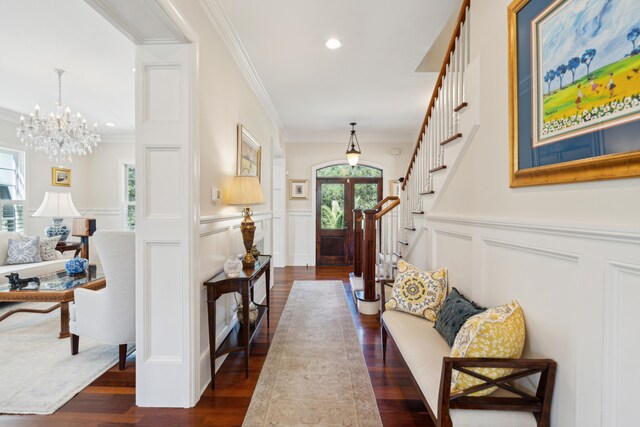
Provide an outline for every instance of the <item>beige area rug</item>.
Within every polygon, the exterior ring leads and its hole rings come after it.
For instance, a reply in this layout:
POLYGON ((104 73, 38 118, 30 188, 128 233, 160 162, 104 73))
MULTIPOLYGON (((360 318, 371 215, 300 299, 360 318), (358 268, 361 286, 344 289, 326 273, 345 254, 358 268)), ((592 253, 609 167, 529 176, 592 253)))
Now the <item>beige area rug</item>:
MULTIPOLYGON (((70 338, 58 339, 60 324, 60 309, 47 314, 17 313, 0 322, 0 414, 51 414, 111 367, 118 361, 118 346, 104 345, 85 338, 80 339, 79 355, 72 356, 70 352, 70 338)), ((13 304, 1 303, 0 308, 0 315, 17 307, 25 307, 42 309, 50 307, 53 303, 31 303, 13 304)))
POLYGON ((260 426, 382 426, 373 390, 356 330, 347 302, 343 284, 339 281, 295 281, 271 345, 243 424, 247 427, 260 426))

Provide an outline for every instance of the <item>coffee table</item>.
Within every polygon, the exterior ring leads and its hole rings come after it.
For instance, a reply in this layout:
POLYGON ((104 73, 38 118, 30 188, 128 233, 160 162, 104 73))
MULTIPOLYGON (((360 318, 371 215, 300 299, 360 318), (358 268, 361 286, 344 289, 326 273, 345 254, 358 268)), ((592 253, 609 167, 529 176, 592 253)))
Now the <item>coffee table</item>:
POLYGON ((42 310, 23 308, 12 310, 0 316, 0 321, 18 312, 41 313, 48 313, 58 308, 61 308, 61 328, 59 338, 65 338, 70 336, 69 329, 69 303, 74 301, 74 290, 80 288, 96 290, 106 287, 106 281, 103 272, 94 265, 90 265, 85 273, 78 275, 70 275, 64 270, 38 276, 40 280, 40 285, 38 289, 16 290, 10 290, 8 283, 0 286, 0 302, 53 302, 58 303, 49 308, 42 310))

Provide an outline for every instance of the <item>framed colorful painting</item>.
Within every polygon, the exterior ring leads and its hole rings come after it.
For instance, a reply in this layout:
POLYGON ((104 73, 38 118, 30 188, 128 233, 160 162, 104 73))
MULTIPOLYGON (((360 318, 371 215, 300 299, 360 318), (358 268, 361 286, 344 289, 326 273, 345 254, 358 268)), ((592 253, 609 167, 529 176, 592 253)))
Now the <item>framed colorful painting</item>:
POLYGON ((237 128, 237 146, 237 175, 241 175, 256 176, 261 181, 261 146, 252 134, 243 126, 240 123, 237 128))
POLYGON ((640 4, 635 0, 514 0, 508 8, 509 40, 509 89, 511 186, 516 187, 640 176, 640 4))

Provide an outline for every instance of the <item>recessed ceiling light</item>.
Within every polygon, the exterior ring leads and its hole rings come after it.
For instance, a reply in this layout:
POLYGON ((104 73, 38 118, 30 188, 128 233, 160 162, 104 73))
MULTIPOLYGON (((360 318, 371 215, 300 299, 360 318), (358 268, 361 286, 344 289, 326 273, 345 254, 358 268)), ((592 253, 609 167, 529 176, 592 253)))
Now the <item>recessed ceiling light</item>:
POLYGON ((135 72, 136 71, 135 66, 133 69, 132 67, 132 72, 135 72))
POLYGON ((333 38, 328 40, 327 40, 325 44, 327 48, 334 50, 339 48, 342 47, 342 43, 340 40, 333 38))
POLYGON ((109 127, 114 127, 115 125, 114 123, 108 122, 104 124, 109 127))

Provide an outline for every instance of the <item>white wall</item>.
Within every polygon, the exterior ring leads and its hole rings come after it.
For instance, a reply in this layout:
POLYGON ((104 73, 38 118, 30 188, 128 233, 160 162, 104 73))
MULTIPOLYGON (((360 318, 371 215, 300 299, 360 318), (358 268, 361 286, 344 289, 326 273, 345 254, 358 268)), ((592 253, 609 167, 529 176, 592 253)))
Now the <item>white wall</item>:
MULTIPOLYGON (((266 203, 252 207, 255 213, 253 217, 257 227, 255 241, 263 241, 264 253, 272 254, 272 169, 273 145, 279 145, 280 129, 267 114, 200 2, 188 0, 175 0, 174 4, 185 21, 198 36, 199 79, 198 84, 199 98, 200 186, 200 215, 199 274, 200 284, 221 271, 225 260, 230 256, 244 252, 239 229, 241 207, 225 205, 226 194, 231 178, 236 174, 237 127, 239 123, 248 129, 262 146, 262 164, 261 183, 266 203), (223 199, 215 203, 211 201, 211 187, 223 189, 223 199)), ((203 391, 210 380, 208 325, 205 288, 200 286, 198 294, 199 311, 196 319, 200 359, 198 376, 200 383, 199 390, 203 391)), ((217 342, 219 345, 236 322, 234 297, 230 294, 218 300, 217 342)), ((264 298, 264 290, 256 292, 256 301, 264 298)), ((216 368, 220 366, 224 358, 218 358, 216 368)))
POLYGON ((412 246, 408 260, 426 268, 448 267, 452 285, 485 305, 499 305, 516 298, 523 307, 527 328, 526 355, 553 358, 558 362, 558 373, 553 404, 552 424, 564 427, 620 427, 637 424, 636 403, 640 395, 635 385, 640 381, 640 370, 630 356, 639 352, 635 314, 640 303, 640 178, 513 189, 509 188, 507 37, 506 7, 511 0, 495 0, 472 6, 471 41, 472 61, 477 59, 480 69, 479 106, 480 116, 479 129, 447 187, 424 219, 416 218, 416 232, 407 234, 412 246))
MULTIPOLYGON (((287 200, 287 239, 286 243, 287 257, 287 265, 296 266, 315 265, 315 214, 313 210, 314 179, 312 172, 314 166, 328 163, 341 164, 346 164, 345 152, 347 140, 343 143, 325 143, 295 142, 286 144, 287 162, 287 180, 285 197, 289 198, 289 179, 309 179, 309 200, 287 200)), ((365 144, 361 143, 362 154, 359 163, 379 166, 384 169, 383 178, 383 196, 388 195, 391 180, 395 180, 404 175, 406 171, 406 166, 413 151, 412 143, 377 143, 365 144), (400 155, 390 155, 391 148, 398 148, 402 151, 400 155)))

